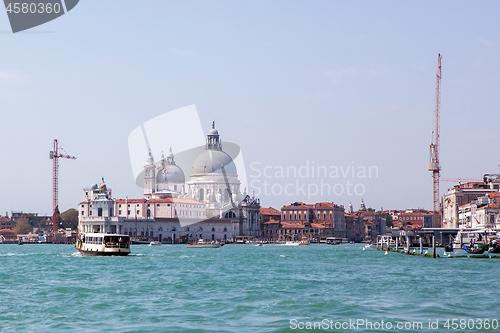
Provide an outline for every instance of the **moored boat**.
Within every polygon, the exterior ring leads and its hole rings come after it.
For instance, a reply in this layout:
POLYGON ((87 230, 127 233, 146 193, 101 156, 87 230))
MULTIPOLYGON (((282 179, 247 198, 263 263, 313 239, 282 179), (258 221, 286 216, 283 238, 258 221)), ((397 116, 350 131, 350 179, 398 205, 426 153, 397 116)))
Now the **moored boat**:
POLYGON ((193 248, 218 248, 222 246, 220 243, 214 242, 206 242, 205 240, 201 239, 199 239, 198 242, 189 244, 186 244, 186 247, 193 248))
POLYGON ((306 237, 302 237, 302 239, 299 244, 300 245, 310 245, 310 242, 308 238, 306 237))
POLYGON ((131 241, 129 235, 115 234, 93 233, 87 233, 81 235, 77 241, 75 247, 78 250, 84 255, 93 256, 125 256, 129 254, 131 241))

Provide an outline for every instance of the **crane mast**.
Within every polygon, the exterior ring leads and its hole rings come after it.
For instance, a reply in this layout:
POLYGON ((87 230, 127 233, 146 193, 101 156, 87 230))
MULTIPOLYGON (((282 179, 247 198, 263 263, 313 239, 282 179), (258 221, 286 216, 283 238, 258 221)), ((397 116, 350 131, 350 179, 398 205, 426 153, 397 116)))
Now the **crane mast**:
POLYGON ((53 230, 54 236, 58 231, 59 220, 58 199, 58 173, 59 165, 58 160, 59 158, 72 159, 77 159, 73 156, 69 156, 59 144, 57 140, 58 139, 54 139, 53 145, 53 149, 50 153, 50 157, 53 161, 53 219, 52 217, 53 223, 53 230))
POLYGON ((432 172, 433 182, 433 227, 436 228, 441 227, 440 217, 439 196, 439 192, 440 172, 441 168, 439 162, 440 134, 440 101, 441 79, 441 62, 442 56, 438 54, 436 81, 436 89, 435 112, 434 142, 430 144, 430 162, 427 166, 428 170, 432 172))

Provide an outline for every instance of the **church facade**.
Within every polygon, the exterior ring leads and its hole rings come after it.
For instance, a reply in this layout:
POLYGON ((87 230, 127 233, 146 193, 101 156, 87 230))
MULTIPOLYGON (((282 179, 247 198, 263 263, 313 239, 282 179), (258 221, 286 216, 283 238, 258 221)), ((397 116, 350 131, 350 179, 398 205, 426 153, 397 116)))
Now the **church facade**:
POLYGON ((186 180, 184 171, 177 165, 171 149, 165 158, 164 153, 156 163, 150 151, 144 166, 144 197, 137 199, 115 199, 103 180, 99 186, 95 184, 84 190, 83 200, 79 205, 79 229, 80 233, 93 232, 122 233, 138 239, 157 240, 168 243, 191 241, 201 238, 209 240, 233 241, 239 236, 260 237, 260 200, 241 191, 237 169, 232 159, 223 149, 217 129, 214 123, 208 134, 205 149, 193 162, 190 172, 189 180, 186 180))

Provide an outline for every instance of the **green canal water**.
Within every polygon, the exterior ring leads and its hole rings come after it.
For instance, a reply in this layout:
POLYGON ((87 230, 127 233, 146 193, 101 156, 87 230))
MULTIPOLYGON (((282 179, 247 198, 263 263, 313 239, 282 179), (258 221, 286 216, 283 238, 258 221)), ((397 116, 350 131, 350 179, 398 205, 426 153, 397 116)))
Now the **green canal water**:
POLYGON ((498 282, 500 275, 500 259, 437 259, 371 250, 363 251, 361 244, 294 246, 272 245, 227 245, 218 249, 195 249, 177 245, 151 246, 133 245, 131 255, 127 257, 83 257, 70 245, 25 245, 0 245, 0 332, 299 332, 342 331, 363 332, 447 332, 451 331, 468 332, 499 331, 500 309, 498 282), (452 319, 457 326, 453 330, 452 319))

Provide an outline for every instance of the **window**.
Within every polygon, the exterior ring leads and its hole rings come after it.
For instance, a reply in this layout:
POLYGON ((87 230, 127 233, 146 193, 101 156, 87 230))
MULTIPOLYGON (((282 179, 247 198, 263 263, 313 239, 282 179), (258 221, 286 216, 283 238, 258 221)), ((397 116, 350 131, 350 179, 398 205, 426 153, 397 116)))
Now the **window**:
POLYGON ((161 206, 159 205, 161 204, 157 204, 157 207, 161 206))
MULTIPOLYGON (((84 215, 84 211, 81 211, 81 215, 83 216, 84 215)), ((2 225, 3 225, 3 224, 2 223, 2 225)))
POLYGON ((131 211, 129 209, 127 213, 129 216, 131 213, 131 211))
POLYGON ((137 215, 141 213, 140 212, 138 209, 136 212, 137 215))
POLYGON ((120 216, 122 213, 122 211, 120 209, 118 213, 120 216))
POLYGON ((98 209, 98 216, 102 216, 102 209, 100 206, 98 209))

